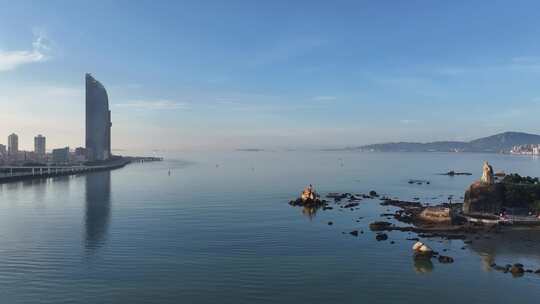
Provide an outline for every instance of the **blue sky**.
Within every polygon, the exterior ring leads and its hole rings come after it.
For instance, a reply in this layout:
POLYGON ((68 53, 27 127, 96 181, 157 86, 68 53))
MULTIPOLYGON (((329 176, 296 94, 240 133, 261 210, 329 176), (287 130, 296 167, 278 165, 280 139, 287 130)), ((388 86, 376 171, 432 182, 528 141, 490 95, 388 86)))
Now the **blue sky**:
POLYGON ((536 1, 171 1, 0 1, 0 143, 5 142, 10 132, 19 133, 22 147, 31 149, 33 135, 41 133, 47 136, 49 148, 84 144, 84 73, 90 72, 105 85, 109 93, 113 123, 113 146, 118 149, 232 149, 240 147, 283 148, 346 146, 388 141, 465 140, 509 130, 539 133, 540 95, 540 3, 536 1))

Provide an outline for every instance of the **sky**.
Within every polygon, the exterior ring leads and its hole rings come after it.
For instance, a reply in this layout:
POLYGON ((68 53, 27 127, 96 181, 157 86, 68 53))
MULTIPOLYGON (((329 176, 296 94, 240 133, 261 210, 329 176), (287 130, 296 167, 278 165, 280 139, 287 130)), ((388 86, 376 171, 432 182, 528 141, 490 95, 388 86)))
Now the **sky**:
POLYGON ((540 1, 234 1, 23 1, 0 1, 0 143, 6 144, 8 134, 18 133, 21 149, 32 149, 34 135, 46 135, 48 148, 84 146, 84 73, 90 73, 107 88, 112 114, 112 149, 137 150, 159 149, 174 150, 227 150, 239 148, 329 148, 395 141, 469 140, 505 131, 540 133, 540 1))

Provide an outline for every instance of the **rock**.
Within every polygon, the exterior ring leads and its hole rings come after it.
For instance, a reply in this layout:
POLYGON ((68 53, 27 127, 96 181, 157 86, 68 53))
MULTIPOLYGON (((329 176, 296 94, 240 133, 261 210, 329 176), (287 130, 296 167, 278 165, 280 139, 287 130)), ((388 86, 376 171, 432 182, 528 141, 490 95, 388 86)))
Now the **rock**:
POLYGON ((450 208, 444 207, 432 207, 430 206, 421 211, 419 215, 418 214, 418 219, 426 222, 441 223, 445 223, 450 224, 452 223, 453 215, 450 208))
POLYGON ((533 270, 529 269, 525 270, 526 273, 533 273, 533 270))
POLYGON ((466 172, 456 172, 452 170, 446 173, 441 174, 444 175, 453 176, 460 175, 472 175, 472 173, 466 172))
POLYGON ((350 203, 345 205, 341 208, 350 208, 355 207, 359 205, 359 203, 350 203))
POLYGON ((522 276, 524 274, 524 270, 523 267, 519 267, 519 265, 513 265, 510 269, 509 271, 511 272, 513 276, 517 277, 518 276, 522 276))
POLYGON ((540 274, 540 269, 539 269, 535 271, 535 274, 540 274))
POLYGON ((440 255, 438 258, 438 261, 441 263, 445 263, 445 264, 449 263, 453 263, 454 261, 454 259, 452 257, 440 255))
POLYGON ((413 241, 417 241, 418 243, 419 239, 420 238, 406 238, 406 240, 413 241))
POLYGON ((349 199, 349 202, 357 201, 361 200, 361 198, 354 196, 356 195, 351 195, 349 199))
POLYGON ((369 226, 370 230, 375 231, 380 231, 387 230, 390 226, 391 228, 392 224, 388 222, 380 221, 375 221, 377 222, 370 223, 369 226))
POLYGON ((388 238, 387 234, 383 233, 377 233, 376 238, 377 241, 383 241, 388 239, 388 238))
POLYGON ((328 225, 333 225, 333 223, 334 222, 330 221, 329 220, 328 225))
POLYGON ((433 253, 433 250, 428 246, 421 242, 417 242, 413 245, 412 250, 418 253, 433 253))
POLYGON ((328 198, 338 198, 342 199, 346 197, 345 195, 338 193, 337 193, 331 192, 333 193, 329 193, 325 196, 328 198))
POLYGON ((358 230, 354 230, 348 233, 352 235, 354 236, 358 236, 358 230))
POLYGON ((477 181, 470 185, 464 196, 463 212, 466 214, 495 214, 500 211, 505 201, 505 189, 504 184, 500 183, 492 184, 486 184, 477 181))
POLYGON ((372 197, 379 197, 378 193, 376 191, 372 190, 369 192, 369 195, 372 197))
POLYGON ((395 244, 395 241, 391 241, 390 244, 395 244))

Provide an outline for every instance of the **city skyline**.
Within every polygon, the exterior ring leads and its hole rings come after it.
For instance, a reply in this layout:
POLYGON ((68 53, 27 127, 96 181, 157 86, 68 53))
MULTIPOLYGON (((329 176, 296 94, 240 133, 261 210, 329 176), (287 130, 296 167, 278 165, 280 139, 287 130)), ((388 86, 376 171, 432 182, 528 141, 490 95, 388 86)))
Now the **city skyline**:
POLYGON ((5 3, 11 10, 0 12, 0 115, 0 139, 16 132, 21 150, 31 150, 35 134, 44 134, 50 147, 85 147, 85 89, 80 76, 90 71, 107 86, 115 122, 112 135, 116 149, 202 149, 336 147, 394 141, 466 140, 511 130, 540 133, 535 117, 540 104, 537 80, 540 75, 540 48, 536 42, 540 27, 535 12, 540 4, 530 0, 521 6, 510 6, 499 3, 443 3, 407 2, 384 3, 339 1, 331 4, 317 1, 288 3, 284 1, 254 4, 246 1, 214 2, 203 7, 192 1, 164 4, 151 10, 144 4, 133 6, 124 0, 95 4, 54 1, 46 3, 21 1, 5 3), (95 19, 97 24, 80 23, 83 18, 95 19))

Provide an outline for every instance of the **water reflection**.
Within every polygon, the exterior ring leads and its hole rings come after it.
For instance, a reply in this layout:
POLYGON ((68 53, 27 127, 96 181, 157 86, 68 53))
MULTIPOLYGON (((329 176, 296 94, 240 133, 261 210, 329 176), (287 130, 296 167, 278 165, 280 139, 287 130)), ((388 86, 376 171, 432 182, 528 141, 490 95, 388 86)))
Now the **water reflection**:
POLYGON ((416 272, 419 273, 428 273, 433 271, 434 266, 431 260, 429 259, 423 259, 413 258, 414 260, 414 267, 416 272))
POLYGON ((315 207, 316 206, 304 206, 302 209, 302 214, 309 218, 311 220, 315 217, 317 212, 320 208, 319 206, 315 207))
POLYGON ((85 231, 86 229, 85 240, 86 248, 93 250, 102 246, 106 240, 106 236, 110 219, 110 207, 111 203, 110 199, 111 187, 111 171, 104 171, 86 175, 86 199, 85 222, 85 231))
POLYGON ((508 230, 501 233, 491 235, 488 237, 479 237, 473 240, 469 247, 473 251, 480 255, 482 260, 482 267, 484 270, 491 271, 490 265, 494 263, 501 264, 512 264, 516 262, 523 263, 526 267, 536 269, 540 267, 540 231, 536 229, 524 229, 522 230, 508 230))

